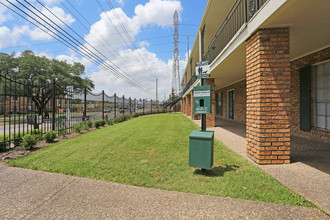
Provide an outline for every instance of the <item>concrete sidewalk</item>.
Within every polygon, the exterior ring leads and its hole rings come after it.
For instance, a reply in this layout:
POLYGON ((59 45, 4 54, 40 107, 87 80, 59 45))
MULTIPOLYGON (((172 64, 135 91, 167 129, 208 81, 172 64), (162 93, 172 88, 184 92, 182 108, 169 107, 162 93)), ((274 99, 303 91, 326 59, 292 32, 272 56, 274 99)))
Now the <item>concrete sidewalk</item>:
MULTIPOLYGON (((278 165, 258 165, 248 158, 246 152, 246 147, 247 143, 245 137, 244 125, 238 124, 231 122, 222 121, 221 125, 213 128, 209 128, 206 130, 211 130, 215 132, 215 137, 225 145, 238 154, 250 161, 254 165, 258 167, 268 174, 272 176, 284 185, 296 192, 311 202, 330 214, 330 175, 303 163, 299 162, 295 162, 290 164, 278 165)), ((200 126, 200 120, 193 120, 196 124, 200 126)))
POLYGON ((251 201, 236 199, 192 194, 124 185, 64 175, 3 166, 0 166, 0 218, 3 219, 216 219, 330 219, 327 215, 316 209, 251 201))

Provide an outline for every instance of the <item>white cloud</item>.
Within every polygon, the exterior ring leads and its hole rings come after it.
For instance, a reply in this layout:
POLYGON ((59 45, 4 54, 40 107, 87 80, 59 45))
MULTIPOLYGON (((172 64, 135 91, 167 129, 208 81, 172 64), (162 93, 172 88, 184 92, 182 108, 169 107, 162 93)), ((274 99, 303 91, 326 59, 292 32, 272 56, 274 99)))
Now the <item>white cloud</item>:
POLYGON ((146 47, 150 46, 150 43, 146 41, 141 41, 139 44, 140 47, 146 47))
MULTIPOLYGON (((169 95, 171 88, 172 67, 173 61, 171 59, 166 62, 158 58, 156 54, 148 51, 144 48, 133 50, 129 49, 120 51, 120 56, 111 61, 118 66, 130 76, 137 80, 150 92, 145 92, 140 89, 135 88, 113 74, 103 70, 91 73, 90 78, 95 82, 95 92, 100 92, 100 88, 105 89, 106 94, 112 95, 115 91, 120 96, 125 95, 125 97, 155 99, 155 82, 157 77, 159 84, 158 88, 159 100, 163 100, 164 94, 169 95)), ((180 59, 180 65, 183 69, 186 65, 186 61, 180 59)), ((182 78, 182 70, 181 73, 182 78)))
POLYGON ((41 12, 51 20, 57 24, 57 25, 62 26, 66 26, 59 20, 61 20, 69 26, 76 20, 69 14, 66 14, 62 8, 54 6, 55 7, 48 7, 48 9, 52 12, 50 12, 46 9, 43 7, 41 10, 41 12), (53 15, 55 15, 59 18, 57 18, 53 15))
MULTIPOLYGON (((151 24, 163 27, 172 25, 173 21, 173 14, 176 9, 179 13, 183 10, 180 1, 158 0, 151 0, 144 5, 138 5, 135 9, 135 16, 129 17, 119 8, 106 12, 101 13, 100 20, 93 24, 89 34, 85 38, 94 48, 106 55, 111 62, 109 64, 115 67, 119 66, 123 70, 131 77, 135 79, 149 90, 149 92, 144 92, 131 86, 126 82, 116 76, 112 73, 102 70, 93 72, 90 77, 96 83, 96 92, 99 92, 100 88, 104 89, 109 95, 115 92, 119 95, 131 96, 137 98, 155 98, 155 84, 156 76, 159 80, 159 96, 163 97, 164 92, 168 96, 171 90, 172 60, 166 62, 158 58, 155 53, 149 52, 145 47, 149 45, 147 41, 140 42, 139 46, 143 48, 135 49, 127 49, 127 46, 131 46, 131 41, 129 40, 122 27, 124 26, 133 41, 135 37, 140 31, 141 27, 151 24), (117 50, 117 52, 113 52, 113 48, 117 50), (108 20, 111 19, 112 23, 108 20), (109 44, 113 47, 112 49, 109 44)), ((186 61, 180 61, 180 66, 184 69, 186 61)), ((85 46, 92 50, 95 50, 87 44, 85 46)))
POLYGON ((59 2, 59 1, 63 1, 61 0, 43 0, 43 2, 47 5, 52 5, 59 2))
POLYGON ((124 0, 116 0, 117 3, 122 6, 124 5, 124 0))
POLYGON ((0 8, 0 25, 1 25, 5 22, 9 20, 12 20, 13 18, 10 14, 6 13, 8 12, 8 9, 1 5, 0 8))
POLYGON ((52 34, 52 33, 48 31, 47 33, 43 31, 42 31, 38 28, 32 28, 34 29, 29 29, 29 31, 27 32, 31 39, 31 40, 35 40, 35 41, 37 40, 48 41, 52 39, 53 39, 52 34))
POLYGON ((139 30, 139 25, 135 22, 124 13, 121 8, 117 8, 107 12, 102 12, 100 16, 100 20, 93 24, 88 35, 84 39, 95 47, 97 47, 100 51, 105 52, 112 51, 114 47, 116 49, 125 47, 131 44, 131 39, 134 40, 134 36, 138 34, 139 30), (125 29, 129 35, 125 34, 123 27, 125 27, 125 29))
POLYGON ((0 47, 2 48, 14 45, 16 43, 17 39, 14 37, 12 37, 12 32, 8 27, 4 26, 0 27, 0 47))
POLYGON ((92 66, 92 63, 87 59, 83 57, 82 58, 77 56, 75 52, 70 49, 68 51, 69 55, 64 55, 64 54, 56 56, 55 60, 56 59, 62 61, 66 61, 67 63, 72 64, 75 62, 78 62, 83 64, 86 68, 86 69, 92 66))
MULTIPOLYGON (((29 36, 31 40, 38 41, 36 40, 48 41, 52 39, 54 34, 40 25, 41 28, 47 32, 47 34, 43 31, 36 27, 27 25, 18 26, 14 26, 11 31, 8 27, 1 27, 2 29, 0 37, 6 40, 1 41, 0 45, 3 47, 15 45, 16 42, 21 38, 25 36, 29 36)), ((71 15, 65 13, 63 9, 55 6, 49 8, 54 14, 69 26, 75 21, 71 15)), ((49 11, 42 7, 41 11, 59 26, 64 26, 64 24, 60 21, 53 15, 49 11)), ((11 19, 11 17, 9 14, 5 14, 6 12, 3 7, 0 7, 0 24, 11 19)), ((48 4, 52 3, 52 1, 44 1, 48 4)), ((36 20, 40 21, 40 19, 33 15, 36 20)))
POLYGON ((183 9, 180 1, 158 0, 150 0, 150 2, 149 2, 144 5, 137 5, 135 8, 135 12, 136 16, 134 18, 141 26, 145 26, 149 24, 155 24, 162 27, 169 26, 173 24, 173 15, 176 10, 180 15, 180 13, 183 9))

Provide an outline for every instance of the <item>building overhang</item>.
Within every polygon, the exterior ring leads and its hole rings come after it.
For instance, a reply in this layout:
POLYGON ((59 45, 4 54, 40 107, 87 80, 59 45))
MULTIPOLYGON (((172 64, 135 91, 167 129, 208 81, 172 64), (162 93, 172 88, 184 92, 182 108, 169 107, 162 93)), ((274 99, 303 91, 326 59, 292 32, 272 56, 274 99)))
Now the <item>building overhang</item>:
MULTIPOLYGON (((330 14, 327 12, 330 7, 330 1, 326 0, 268 0, 263 6, 248 23, 242 26, 241 28, 214 60, 211 64, 211 77, 215 79, 216 88, 222 88, 233 83, 244 79, 246 70, 245 63, 246 51, 245 41, 259 29, 267 28, 290 27, 290 60, 294 60, 298 58, 330 46, 330 30, 328 27, 330 23, 330 14)), ((212 8, 209 10, 216 10, 216 8, 212 8)))

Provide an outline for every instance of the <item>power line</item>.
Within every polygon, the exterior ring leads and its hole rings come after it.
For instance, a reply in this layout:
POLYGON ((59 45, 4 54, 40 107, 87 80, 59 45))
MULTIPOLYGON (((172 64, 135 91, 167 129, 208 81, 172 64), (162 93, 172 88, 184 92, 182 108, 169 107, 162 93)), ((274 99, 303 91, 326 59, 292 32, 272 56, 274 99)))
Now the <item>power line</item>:
MULTIPOLYGON (((120 69, 117 65, 112 62, 97 49, 92 45, 88 42, 80 35, 70 27, 62 20, 52 12, 45 6, 37 0, 37 2, 41 5, 48 11, 53 15, 59 20, 72 31, 80 38, 83 40, 96 51, 102 56, 110 62, 116 67, 120 70, 120 69)), ((142 87, 144 87, 140 84, 134 79, 129 76, 127 76, 128 78, 138 84, 142 87)), ((128 75, 125 72, 122 74, 128 75)), ((61 28, 61 30, 65 31, 67 33, 66 31, 61 28)))
MULTIPOLYGON (((37 20, 33 17, 15 5, 9 1, 8 0, 6 1, 24 14, 28 17, 30 18, 30 19, 25 18, 25 17, 13 9, 6 5, 1 2, 0 3, 12 11, 38 28, 49 35, 58 40, 65 45, 70 48, 71 48, 80 54, 87 57, 89 60, 93 61, 98 64, 102 67, 112 72, 119 77, 122 78, 123 76, 118 75, 118 73, 114 71, 115 70, 105 63, 103 62, 105 61, 100 60, 95 57, 95 54, 90 54, 85 51, 83 51, 77 50, 73 44, 74 42, 62 33, 60 34, 66 37, 66 39, 65 39, 57 34, 57 33, 53 31, 44 24, 37 20), (36 23, 33 23, 31 20, 35 21, 36 23), (36 24, 37 23, 41 26, 39 26, 36 24), (47 29, 48 31, 44 30, 47 29), (51 32, 52 34, 48 33, 51 32)), ((16 1, 18 2, 24 7, 26 8, 35 15, 42 21, 48 24, 49 26, 49 23, 47 22, 39 16, 34 13, 34 12, 30 10, 23 4, 17 0, 16 1)), ((133 86, 137 86, 132 82, 128 81, 129 84, 133 86)), ((50 25, 51 27, 57 31, 59 31, 57 29, 50 25)))
MULTIPOLYGON (((110 1, 106 0, 111 9, 112 7, 114 14, 120 25, 126 36, 134 49, 138 49, 137 48, 135 45, 133 40, 130 35, 127 31, 125 27, 122 23, 116 11, 110 1)), ((104 13, 115 29, 126 45, 129 49, 129 46, 126 41, 117 28, 108 15, 105 10, 99 2, 99 0, 96 0, 98 4, 104 13)), ((146 70, 150 73, 152 74, 148 68, 146 66, 143 61, 141 63, 146 70)), ((137 60, 141 61, 140 57, 133 54, 137 59, 137 60)))
MULTIPOLYGON (((114 52, 119 56, 120 56, 119 52, 112 47, 108 42, 108 41, 105 40, 103 36, 98 33, 98 32, 88 21, 79 11, 72 3, 71 5, 71 3, 69 0, 67 1, 74 10, 80 15, 93 30, 107 43, 112 50, 114 52)), ((94 37, 96 40, 96 37, 90 32, 94 37)), ((60 3, 63 5, 65 5, 62 2, 60 3)), ((102 44, 103 46, 105 45, 103 44, 102 44)))

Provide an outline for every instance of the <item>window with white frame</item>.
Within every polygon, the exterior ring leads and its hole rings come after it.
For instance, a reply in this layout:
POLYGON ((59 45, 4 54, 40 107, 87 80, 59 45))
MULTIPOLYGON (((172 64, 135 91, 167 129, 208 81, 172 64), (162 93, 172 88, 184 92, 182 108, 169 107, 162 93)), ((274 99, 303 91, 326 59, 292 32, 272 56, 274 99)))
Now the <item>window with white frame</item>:
POLYGON ((328 62, 320 63, 322 64, 315 65, 314 69, 315 75, 315 127, 319 129, 326 130, 330 131, 330 61, 326 61, 328 62))

